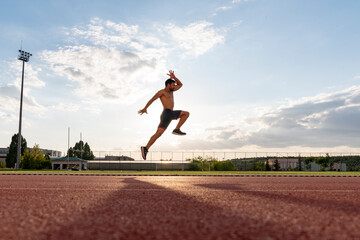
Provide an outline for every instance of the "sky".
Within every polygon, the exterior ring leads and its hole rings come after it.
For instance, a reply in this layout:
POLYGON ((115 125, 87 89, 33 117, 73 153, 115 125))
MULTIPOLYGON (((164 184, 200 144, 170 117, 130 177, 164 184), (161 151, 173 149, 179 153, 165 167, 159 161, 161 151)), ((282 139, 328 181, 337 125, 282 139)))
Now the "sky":
POLYGON ((148 113, 140 116, 137 112, 142 109, 155 93, 163 88, 169 70, 173 70, 184 86, 175 93, 175 110, 190 111, 190 117, 181 129, 188 134, 181 137, 170 134, 177 124, 175 120, 152 147, 151 151, 256 152, 329 152, 360 153, 360 1, 308 0, 224 0, 170 1, 158 0, 116 1, 70 0, 24 1, 0 1, 0 147, 9 147, 13 134, 18 132, 19 106, 22 62, 16 59, 20 47, 33 55, 25 66, 24 97, 22 132, 30 148, 36 144, 43 148, 66 152, 68 145, 68 128, 70 128, 70 146, 81 139, 89 144, 93 151, 136 151, 146 144, 157 128, 163 108, 159 99, 148 108, 148 113))

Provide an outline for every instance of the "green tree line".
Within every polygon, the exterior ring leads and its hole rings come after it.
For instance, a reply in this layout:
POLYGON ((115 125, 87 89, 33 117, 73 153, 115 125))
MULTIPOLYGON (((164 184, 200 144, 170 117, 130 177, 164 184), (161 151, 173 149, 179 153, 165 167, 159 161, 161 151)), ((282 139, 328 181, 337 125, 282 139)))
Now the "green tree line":
MULTIPOLYGON (((44 151, 40 150, 39 145, 35 145, 34 147, 30 149, 27 147, 27 143, 26 139, 22 136, 21 147, 21 155, 20 168, 25 169, 51 169, 51 160, 49 156, 44 154, 44 151)), ((87 160, 94 160, 94 155, 88 143, 84 143, 83 141, 79 141, 74 146, 69 149, 67 154, 71 157, 76 157, 81 158, 87 160)), ((11 142, 8 148, 9 150, 6 156, 6 168, 14 168, 17 160, 18 136, 18 134, 14 134, 11 139, 11 142)), ((4 165, 0 165, 0 168, 4 168, 4 165)))

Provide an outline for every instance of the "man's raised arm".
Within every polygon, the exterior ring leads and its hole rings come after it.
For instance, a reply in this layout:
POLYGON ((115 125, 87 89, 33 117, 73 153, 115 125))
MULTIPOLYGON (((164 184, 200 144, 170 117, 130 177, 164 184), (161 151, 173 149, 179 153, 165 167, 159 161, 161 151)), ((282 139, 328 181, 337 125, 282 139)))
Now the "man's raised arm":
POLYGON ((183 85, 181 81, 175 76, 174 71, 170 70, 169 72, 170 73, 166 75, 170 76, 171 79, 175 80, 176 84, 174 92, 175 91, 176 91, 182 87, 183 85))
POLYGON ((141 116, 144 112, 145 113, 147 114, 147 108, 157 99, 161 96, 161 90, 155 94, 148 102, 144 108, 138 111, 138 112, 141 116))

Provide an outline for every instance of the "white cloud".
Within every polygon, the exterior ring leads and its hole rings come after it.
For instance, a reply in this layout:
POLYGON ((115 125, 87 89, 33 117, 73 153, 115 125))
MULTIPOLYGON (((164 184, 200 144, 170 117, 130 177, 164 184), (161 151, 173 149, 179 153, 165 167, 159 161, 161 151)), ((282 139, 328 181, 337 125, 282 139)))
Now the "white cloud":
POLYGON ((222 7, 218 7, 216 10, 216 12, 221 11, 226 11, 231 9, 233 7, 231 6, 220 6, 222 7))
POLYGON ((360 86, 355 86, 345 90, 329 94, 321 94, 317 96, 309 98, 305 98, 285 106, 278 108, 277 110, 264 115, 259 120, 267 126, 256 133, 255 131, 248 139, 249 143, 261 146, 277 146, 282 147, 291 146, 328 147, 332 147, 344 145, 354 147, 360 143, 357 137, 360 132, 360 98, 360 86))
POLYGON ((1 109, 0 111, 0 117, 4 122, 8 122, 10 123, 15 121, 18 120, 17 116, 14 114, 5 112, 1 112, 1 109))
POLYGON ((247 2, 251 1, 249 0, 232 0, 229 4, 229 5, 222 6, 215 9, 215 11, 212 15, 212 16, 216 16, 217 14, 217 12, 222 11, 227 11, 233 8, 235 4, 247 2))
MULTIPOLYGON (((20 90, 16 86, 12 84, 7 85, 3 86, 0 85, 0 118, 7 122, 12 122, 18 118, 19 111, 20 105, 20 90)), ((31 96, 28 92, 24 91, 23 96, 23 109, 27 110, 33 114, 41 115, 45 110, 45 108, 35 100, 35 98, 31 96)))
POLYGON ((182 56, 187 56, 191 55, 196 57, 203 54, 211 49, 216 45, 224 42, 225 38, 220 34, 218 30, 212 27, 213 25, 212 23, 205 21, 199 21, 201 22, 192 23, 185 27, 180 27, 170 24, 167 29, 180 48, 186 50, 182 56))
MULTIPOLYGON (((43 70, 39 67, 37 67, 32 64, 27 63, 25 64, 24 85, 26 87, 30 86, 33 87, 37 87, 41 88, 46 86, 45 82, 40 80, 38 75, 43 70)), ((22 61, 16 60, 18 61, 9 62, 7 63, 10 69, 11 77, 12 78, 14 78, 14 82, 17 86, 21 86, 21 81, 22 61)))
MULTIPOLYGON (((3 65, 2 76, 1 76, 3 84, 0 84, 0 111, 1 119, 8 122, 12 122, 16 118, 18 118, 20 103, 20 95, 22 72, 22 62, 18 60, 13 61, 5 61, 3 65)), ((32 96, 31 91, 32 88, 42 88, 46 86, 45 82, 39 79, 39 74, 42 70, 41 68, 33 64, 25 63, 25 67, 23 95, 23 108, 26 112, 28 110, 32 115, 36 115, 41 116, 45 110, 44 106, 37 102, 34 96, 32 96)))
POLYGON ((80 106, 81 105, 69 103, 60 103, 50 107, 51 108, 57 110, 71 112, 77 112, 79 110, 80 106))
POLYGON ((157 80, 160 68, 165 71, 163 64, 154 60, 150 60, 144 59, 135 53, 131 52, 117 50, 113 48, 102 48, 82 45, 72 47, 60 48, 56 51, 44 51, 43 55, 43 59, 50 64, 51 69, 58 74, 78 84, 76 92, 84 97, 99 97, 99 100, 106 100, 110 101, 114 100, 125 103, 130 103, 134 101, 143 94, 147 90, 143 86, 150 82, 157 80))
MULTIPOLYGON (((18 109, 19 108, 20 100, 20 91, 16 86, 12 84, 9 84, 5 86, 0 86, 0 109, 10 111, 14 111, 14 109, 18 109)), ((24 93, 23 98, 24 104, 25 104, 32 110, 39 110, 43 108, 33 97, 28 95, 24 93)))
POLYGON ((149 88, 143 87, 166 77, 168 59, 172 51, 181 51, 187 56, 191 55, 196 57, 207 52, 217 44, 224 41, 224 37, 217 32, 209 22, 197 22, 184 27, 180 27, 173 24, 157 27, 156 31, 144 31, 137 25, 128 25, 124 23, 116 23, 95 18, 86 26, 77 26, 66 30, 70 41, 71 45, 59 48, 55 51, 47 50, 42 52, 41 57, 50 67, 53 72, 70 80, 74 83, 74 91, 81 96, 84 100, 97 97, 99 102, 104 101, 114 101, 127 104, 134 102, 148 92, 149 88), (170 30, 170 37, 164 38, 162 37, 170 30))
POLYGON ((247 2, 251 0, 232 0, 232 4, 242 3, 243 2, 247 2))
POLYGON ((217 149, 237 149, 246 146, 255 146, 261 148, 284 148, 299 147, 311 149, 312 148, 356 148, 360 145, 360 141, 358 137, 360 133, 360 86, 354 86, 342 91, 325 94, 320 94, 316 96, 292 101, 284 105, 253 118, 236 121, 235 125, 223 126, 216 128, 208 129, 206 132, 210 133, 208 137, 204 139, 195 139, 181 143, 179 147, 184 148, 196 150, 202 149, 206 150, 217 149), (249 125, 253 125, 257 130, 245 132, 249 125))
POLYGON ((82 39, 88 40, 92 43, 96 45, 109 46, 116 46, 120 44, 128 44, 135 38, 138 33, 138 25, 129 26, 124 23, 116 23, 109 21, 104 21, 98 18, 93 18, 87 26, 84 27, 80 26, 73 27, 68 34, 75 39, 78 37, 82 37, 82 39))

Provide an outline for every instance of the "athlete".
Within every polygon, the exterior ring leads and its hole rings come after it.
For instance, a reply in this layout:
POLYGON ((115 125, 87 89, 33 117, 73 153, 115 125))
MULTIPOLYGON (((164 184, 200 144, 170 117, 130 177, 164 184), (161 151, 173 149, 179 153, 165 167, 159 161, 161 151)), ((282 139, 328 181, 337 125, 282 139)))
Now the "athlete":
POLYGON ((143 159, 146 160, 146 156, 150 148, 158 138, 162 135, 169 125, 171 121, 176 119, 180 119, 176 127, 172 133, 176 135, 187 135, 179 129, 185 122, 189 116, 189 112, 185 111, 177 110, 173 111, 174 105, 174 101, 173 92, 179 90, 183 85, 179 79, 175 76, 174 71, 170 70, 167 75, 171 77, 165 81, 165 88, 157 92, 148 102, 144 108, 138 111, 139 114, 147 113, 147 109, 156 99, 160 98, 162 104, 164 109, 160 117, 160 123, 156 132, 150 139, 146 146, 141 146, 141 151, 143 159))

